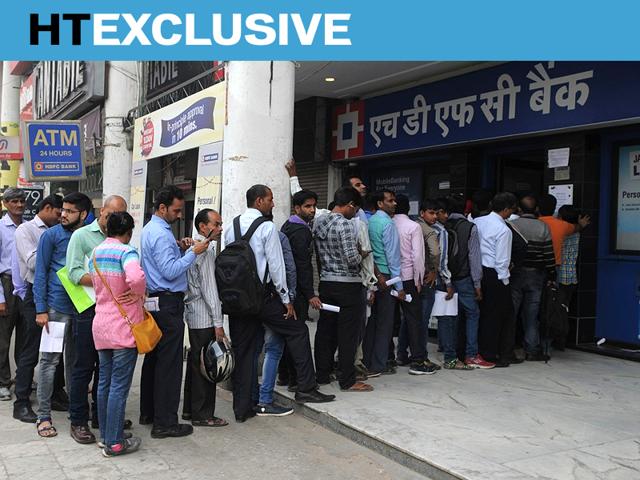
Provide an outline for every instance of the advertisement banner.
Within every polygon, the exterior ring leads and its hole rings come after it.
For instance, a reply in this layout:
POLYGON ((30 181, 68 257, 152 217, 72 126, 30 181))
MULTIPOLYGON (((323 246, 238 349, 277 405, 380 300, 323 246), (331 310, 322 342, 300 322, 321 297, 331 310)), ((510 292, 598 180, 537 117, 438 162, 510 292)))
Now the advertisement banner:
POLYGON ((142 229, 144 225, 145 206, 146 194, 147 168, 147 163, 144 159, 143 161, 133 162, 132 167, 132 175, 130 197, 128 211, 134 219, 134 230, 130 244, 140 251, 140 246, 142 229))
POLYGON ((615 243, 615 251, 620 252, 640 253, 640 144, 620 147, 618 151, 617 193, 615 243))
POLYGON ((197 214, 201 209, 210 208, 220 212, 221 197, 222 171, 222 158, 223 142, 215 142, 215 143, 204 145, 199 148, 198 163, 198 169, 196 185, 194 213, 197 214))
POLYGON ((23 135, 23 143, 25 147, 25 161, 27 168, 27 176, 28 180, 49 181, 78 180, 85 178, 84 159, 84 144, 81 125, 80 121, 30 121, 24 122, 23 135))
POLYGON ((226 82, 221 82, 162 109, 137 119, 135 123, 133 160, 150 159, 169 154, 186 150, 222 140, 225 116, 226 82))

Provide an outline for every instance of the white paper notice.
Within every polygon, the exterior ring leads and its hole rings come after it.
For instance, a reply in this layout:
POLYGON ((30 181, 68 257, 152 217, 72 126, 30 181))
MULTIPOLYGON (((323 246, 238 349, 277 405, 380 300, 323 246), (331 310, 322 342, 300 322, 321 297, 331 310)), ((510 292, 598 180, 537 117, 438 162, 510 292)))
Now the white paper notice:
POLYGON ((338 306, 322 303, 321 309, 324 310, 332 312, 339 313, 340 311, 340 307, 338 306))
POLYGON ((62 322, 48 322, 48 333, 46 328, 43 328, 41 337, 40 348, 40 352, 48 352, 59 353, 63 351, 64 338, 66 323, 62 322))
POLYGON ((557 214, 560 207, 564 205, 573 205, 573 184, 567 184, 563 185, 550 185, 547 192, 557 198, 556 213, 557 214))
POLYGON ((402 281, 400 277, 393 277, 385 282, 386 286, 390 286, 394 285, 394 284, 402 281))
POLYGON ((565 167, 569 165, 570 149, 569 147, 564 148, 552 149, 548 150, 548 167, 550 168, 565 167))
POLYGON ((456 316, 458 313, 458 294, 454 292, 453 298, 446 300, 446 292, 436 291, 435 294, 435 302, 432 311, 431 315, 435 317, 438 316, 456 316))

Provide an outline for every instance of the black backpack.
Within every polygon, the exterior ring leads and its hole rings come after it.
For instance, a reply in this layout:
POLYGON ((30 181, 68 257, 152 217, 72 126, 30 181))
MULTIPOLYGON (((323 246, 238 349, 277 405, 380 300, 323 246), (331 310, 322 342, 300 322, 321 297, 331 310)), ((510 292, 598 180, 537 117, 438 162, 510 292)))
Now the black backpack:
POLYGON ((257 315, 263 307, 265 297, 266 281, 268 273, 268 266, 265 270, 264 279, 260 279, 254 253, 249 242, 252 236, 260 225, 269 220, 265 217, 256 218, 243 237, 241 233, 240 226, 240 217, 236 217, 233 222, 235 241, 227 245, 217 258, 215 268, 215 275, 223 313, 233 316, 257 315))

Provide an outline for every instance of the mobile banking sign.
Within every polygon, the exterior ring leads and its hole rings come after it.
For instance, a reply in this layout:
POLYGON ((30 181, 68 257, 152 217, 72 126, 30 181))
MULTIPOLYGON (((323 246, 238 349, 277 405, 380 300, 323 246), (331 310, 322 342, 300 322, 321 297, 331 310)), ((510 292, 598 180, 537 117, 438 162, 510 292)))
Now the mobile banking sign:
POLYGON ((26 170, 28 180, 37 181, 71 181, 85 178, 85 172, 83 159, 84 147, 80 121, 27 121, 22 128, 26 170))

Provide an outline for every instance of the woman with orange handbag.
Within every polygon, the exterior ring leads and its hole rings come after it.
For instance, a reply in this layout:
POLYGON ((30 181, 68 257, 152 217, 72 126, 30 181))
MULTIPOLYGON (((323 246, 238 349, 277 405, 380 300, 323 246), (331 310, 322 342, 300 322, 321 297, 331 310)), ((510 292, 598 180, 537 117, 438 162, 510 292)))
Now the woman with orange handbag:
POLYGON ((110 215, 107 221, 107 239, 95 248, 89 267, 96 295, 96 311, 93 323, 93 335, 100 362, 100 375, 97 398, 102 450, 104 456, 109 457, 133 452, 139 449, 142 439, 124 433, 123 426, 126 404, 137 359, 138 351, 132 329, 143 321, 143 299, 146 287, 145 276, 139 262, 139 255, 135 248, 129 245, 134 227, 134 219, 126 212, 117 212, 110 215))

